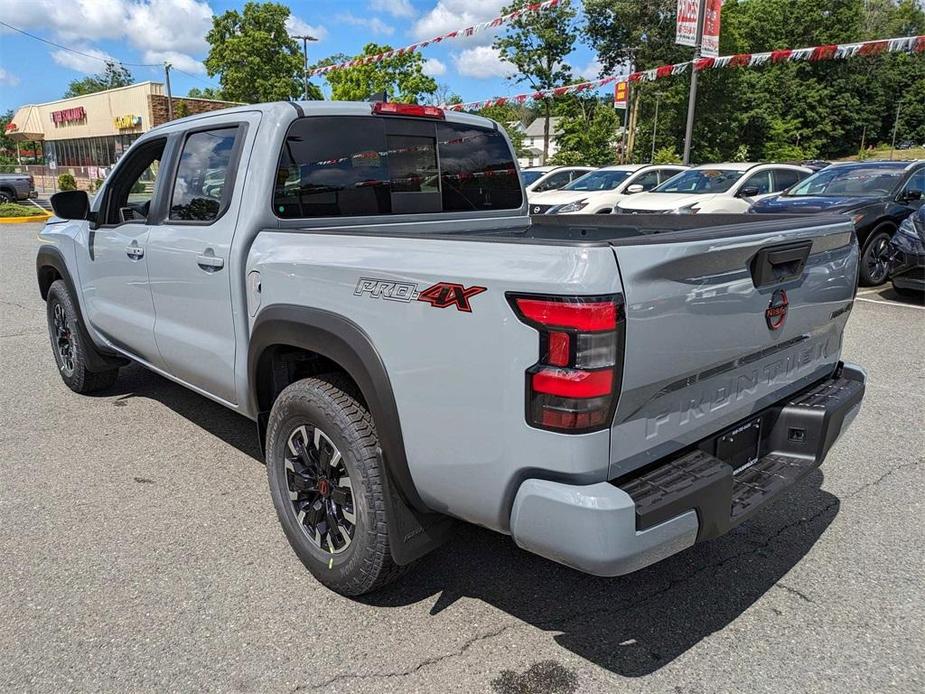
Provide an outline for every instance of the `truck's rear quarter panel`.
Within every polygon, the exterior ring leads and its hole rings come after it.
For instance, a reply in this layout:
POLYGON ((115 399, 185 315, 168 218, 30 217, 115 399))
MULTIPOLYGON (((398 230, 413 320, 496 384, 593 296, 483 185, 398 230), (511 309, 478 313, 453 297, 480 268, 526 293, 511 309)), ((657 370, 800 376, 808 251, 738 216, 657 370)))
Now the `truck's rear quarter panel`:
POLYGON ((520 481, 531 476, 569 479, 578 484, 605 480, 609 461, 610 431, 579 435, 563 435, 528 427, 525 420, 525 371, 538 360, 538 332, 517 320, 504 294, 514 292, 587 295, 616 294, 622 291, 612 249, 606 246, 569 246, 425 238, 270 230, 259 234, 249 254, 248 268, 261 271, 262 307, 280 303, 309 306, 335 312, 355 322, 372 339, 388 372, 398 409, 411 474, 422 499, 433 508, 505 532, 508 528, 511 502, 520 481), (418 292, 442 281, 487 288, 471 298, 471 314, 450 307, 437 309, 426 302, 389 300, 356 288, 362 279, 414 283, 418 292))

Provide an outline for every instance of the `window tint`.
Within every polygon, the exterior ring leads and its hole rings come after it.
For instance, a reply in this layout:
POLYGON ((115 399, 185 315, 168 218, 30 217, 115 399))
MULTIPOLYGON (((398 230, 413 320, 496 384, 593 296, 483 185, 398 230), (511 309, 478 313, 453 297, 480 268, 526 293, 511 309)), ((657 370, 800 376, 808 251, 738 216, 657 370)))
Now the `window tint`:
POLYGON ((631 185, 641 185, 644 191, 648 191, 658 185, 658 171, 650 171, 642 174, 633 180, 631 181, 631 185))
POLYGON ((739 178, 743 175, 742 171, 723 169, 691 169, 672 178, 655 188, 653 192, 707 194, 727 192, 739 178))
POLYGON ((787 169, 776 169, 774 172, 774 187, 773 192, 783 191, 800 181, 807 175, 801 172, 787 169))
POLYGON ((788 193, 789 196, 858 196, 885 195, 894 189, 902 175, 903 164, 875 164, 837 165, 829 166, 806 178, 788 193))
POLYGON ((433 122, 417 119, 365 117, 310 117, 296 120, 290 128, 281 154, 274 196, 274 212, 282 218, 375 215, 423 212, 515 209, 521 206, 521 189, 514 162, 506 142, 500 132, 477 127, 433 122))
POLYGON ((569 171, 552 173, 541 183, 534 188, 534 192, 541 192, 560 189, 573 180, 569 171))
POLYGON ((743 184, 739 189, 740 193, 746 188, 757 188, 757 192, 752 195, 760 195, 770 193, 772 189, 771 178, 771 173, 769 169, 755 174, 747 178, 743 184))
POLYGON ((171 200, 169 219, 211 222, 219 216, 226 193, 225 185, 238 128, 226 128, 218 130, 196 132, 189 135, 183 145, 171 200))
POLYGON ((904 190, 909 191, 915 190, 925 193, 925 167, 913 173, 912 175, 904 187, 904 190))
POLYGON ((677 175, 683 171, 683 169, 663 169, 659 171, 659 179, 660 183, 665 182, 677 175))

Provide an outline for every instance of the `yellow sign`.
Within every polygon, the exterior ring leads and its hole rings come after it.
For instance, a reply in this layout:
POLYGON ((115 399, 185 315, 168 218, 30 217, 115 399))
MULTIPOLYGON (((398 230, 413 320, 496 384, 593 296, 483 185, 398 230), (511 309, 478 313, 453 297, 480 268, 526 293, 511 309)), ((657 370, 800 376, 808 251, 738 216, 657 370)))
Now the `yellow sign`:
POLYGON ((141 126, 141 116, 129 114, 115 117, 114 120, 115 129, 129 129, 141 126))

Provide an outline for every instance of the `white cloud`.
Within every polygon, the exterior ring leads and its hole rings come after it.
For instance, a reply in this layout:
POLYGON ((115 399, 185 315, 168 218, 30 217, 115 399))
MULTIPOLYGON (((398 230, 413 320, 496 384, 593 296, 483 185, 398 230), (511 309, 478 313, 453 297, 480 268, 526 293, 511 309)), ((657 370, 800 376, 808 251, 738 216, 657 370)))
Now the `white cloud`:
POLYGON ((208 4, 201 0, 149 0, 139 4, 131 4, 129 11, 129 20, 126 27, 126 37, 137 48, 148 51, 184 53, 188 55, 205 53, 209 48, 205 36, 212 27, 212 11, 208 4))
POLYGON ((347 13, 337 16, 340 21, 351 25, 364 27, 375 34, 390 35, 394 33, 394 27, 377 18, 372 18, 358 17, 350 13, 347 13))
POLYGON ((576 71, 572 70, 575 73, 576 77, 580 77, 589 80, 594 80, 599 78, 603 67, 599 60, 594 59, 584 67, 576 71))
POLYGON ((446 73, 446 64, 435 58, 425 59, 422 69, 424 74, 433 77, 441 76, 446 73))
POLYGON ((37 28, 50 29, 63 39, 73 39, 93 40, 105 38, 117 38, 123 34, 129 4, 127 0, 71 0, 67 2, 60 2, 56 0, 3 0, 0 4, 0 19, 20 28, 37 28))
MULTIPOLYGON (((440 0, 432 10, 415 22, 412 28, 413 35, 419 40, 424 40, 458 29, 467 27, 493 18, 499 15, 509 0, 440 0)), ((461 39, 476 42, 490 43, 498 31, 483 31, 469 39, 461 39)))
POLYGON ((0 67, 0 85, 8 86, 13 87, 17 86, 20 82, 20 78, 14 74, 10 73, 2 67, 0 67))
POLYGON ((285 24, 287 32, 290 36, 299 35, 310 35, 321 41, 327 37, 328 31, 323 25, 311 25, 294 15, 290 15, 285 24))
POLYGON ((104 69, 106 61, 117 62, 112 56, 105 52, 94 48, 84 47, 79 47, 74 50, 79 50, 83 55, 63 50, 56 50, 50 53, 55 63, 70 69, 87 74, 99 73, 104 69))
POLYGON ((462 76, 480 79, 499 77, 507 77, 517 73, 514 65, 502 59, 497 50, 489 46, 478 46, 473 48, 466 49, 453 55, 453 59, 457 72, 462 76))
POLYGON ((409 0, 370 0, 369 7, 374 11, 383 12, 396 17, 405 18, 412 17, 417 13, 409 0))
POLYGON ((184 53, 173 51, 144 51, 143 58, 144 63, 161 64, 165 62, 170 63, 172 67, 184 72, 196 74, 205 74, 206 70, 202 62, 184 53))

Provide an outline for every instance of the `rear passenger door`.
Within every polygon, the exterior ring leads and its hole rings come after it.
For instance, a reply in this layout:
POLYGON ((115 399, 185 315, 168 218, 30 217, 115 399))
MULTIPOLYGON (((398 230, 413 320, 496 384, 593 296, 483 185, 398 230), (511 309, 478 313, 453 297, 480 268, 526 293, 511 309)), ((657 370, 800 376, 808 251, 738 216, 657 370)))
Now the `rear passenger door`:
POLYGON ((234 368, 235 350, 235 331, 231 295, 231 248, 240 201, 232 194, 242 175, 237 171, 247 129, 243 122, 210 126, 174 135, 177 152, 175 169, 167 180, 169 187, 165 219, 149 234, 147 255, 148 269, 155 310, 155 338, 166 369, 173 376, 229 403, 236 403, 234 368))
POLYGON ((788 189, 811 174, 794 169, 773 169, 773 179, 774 183, 773 190, 774 193, 780 193, 788 189))

